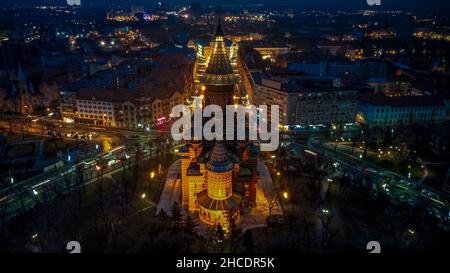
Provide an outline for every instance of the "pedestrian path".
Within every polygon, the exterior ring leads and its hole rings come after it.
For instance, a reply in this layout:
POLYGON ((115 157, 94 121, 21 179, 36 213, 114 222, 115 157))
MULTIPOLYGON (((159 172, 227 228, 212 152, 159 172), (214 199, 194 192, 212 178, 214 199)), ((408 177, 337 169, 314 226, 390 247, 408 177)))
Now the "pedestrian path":
POLYGON ((181 205, 181 180, 177 178, 181 169, 181 159, 178 159, 169 167, 166 179, 156 211, 158 215, 161 209, 165 211, 167 215, 171 216, 172 212, 172 206, 174 202, 176 202, 181 205))

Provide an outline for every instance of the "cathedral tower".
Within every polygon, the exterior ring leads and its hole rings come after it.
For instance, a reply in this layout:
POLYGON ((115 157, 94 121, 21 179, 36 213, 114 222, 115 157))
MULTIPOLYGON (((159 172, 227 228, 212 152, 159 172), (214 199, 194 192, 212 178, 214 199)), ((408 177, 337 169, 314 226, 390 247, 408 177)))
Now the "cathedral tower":
POLYGON ((234 99, 233 99, 235 87, 239 80, 233 69, 225 47, 223 30, 219 18, 219 21, 215 36, 214 49, 211 55, 204 75, 201 81, 202 91, 205 98, 205 105, 215 104, 221 106, 224 110, 226 105, 230 105, 234 104, 234 99))

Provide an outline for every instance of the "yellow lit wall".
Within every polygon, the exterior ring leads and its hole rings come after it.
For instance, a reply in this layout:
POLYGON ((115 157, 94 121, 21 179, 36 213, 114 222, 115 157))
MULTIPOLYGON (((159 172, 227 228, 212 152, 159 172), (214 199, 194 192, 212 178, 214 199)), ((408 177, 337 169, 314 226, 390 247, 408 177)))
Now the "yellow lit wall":
POLYGON ((223 173, 218 173, 207 171, 207 193, 210 198, 218 200, 222 200, 226 199, 232 195, 232 173, 231 171, 223 173))
POLYGON ((188 180, 189 188, 189 208, 190 212, 198 211, 198 207, 199 208, 196 196, 197 194, 198 193, 204 190, 205 190, 206 186, 203 175, 199 176, 187 176, 188 180))

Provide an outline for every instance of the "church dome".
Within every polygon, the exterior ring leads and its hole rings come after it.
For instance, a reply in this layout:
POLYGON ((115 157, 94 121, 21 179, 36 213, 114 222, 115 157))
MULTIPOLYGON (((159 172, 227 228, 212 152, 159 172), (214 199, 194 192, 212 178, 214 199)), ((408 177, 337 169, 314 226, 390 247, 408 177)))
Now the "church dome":
POLYGON ((233 168, 233 162, 231 161, 229 152, 226 148, 223 142, 216 142, 216 143, 206 164, 206 169, 210 171, 217 172, 227 172, 232 170, 233 168))

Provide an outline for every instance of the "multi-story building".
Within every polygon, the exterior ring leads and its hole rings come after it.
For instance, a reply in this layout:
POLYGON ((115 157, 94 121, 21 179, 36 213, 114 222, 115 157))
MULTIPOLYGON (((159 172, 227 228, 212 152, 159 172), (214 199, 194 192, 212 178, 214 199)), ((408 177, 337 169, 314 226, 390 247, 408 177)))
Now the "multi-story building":
POLYGON ((312 63, 304 61, 302 62, 292 63, 288 64, 288 68, 289 70, 301 72, 308 76, 318 77, 322 77, 327 75, 327 66, 328 66, 327 62, 323 61, 318 62, 316 63, 312 63))
POLYGON ((398 96, 404 96, 423 95, 423 91, 420 90, 414 87, 412 80, 406 76, 393 76, 386 78, 369 78, 367 81, 368 84, 374 88, 375 93, 381 92, 385 95, 389 97, 398 96))
POLYGON ((407 96, 387 97, 383 94, 379 93, 379 94, 369 96, 365 96, 361 98, 358 108, 358 122, 365 124, 370 127, 380 126, 381 127, 395 127, 403 125, 418 124, 430 124, 443 122, 445 119, 446 107, 443 99, 431 96, 407 96))
MULTIPOLYGON (((334 124, 340 124, 351 123, 355 121, 357 110, 357 99, 358 91, 340 86, 340 82, 333 78, 305 78, 297 77, 283 80, 276 80, 272 77, 263 76, 255 85, 255 105, 279 105, 280 111, 280 125, 284 126, 305 125, 334 124)), ((254 74, 255 79, 259 79, 260 75, 254 74)))
POLYGON ((261 73, 252 73, 252 75, 256 81, 255 82, 255 98, 254 100, 257 107, 260 105, 268 105, 268 120, 271 120, 271 116, 270 105, 279 105, 279 121, 280 125, 288 125, 287 115, 288 117, 288 100, 289 94, 286 90, 282 89, 282 82, 268 78, 261 77, 261 73))
POLYGON ((288 110, 288 125, 321 125, 339 124, 354 123, 356 120, 358 91, 342 87, 322 87, 318 86, 312 87, 301 87, 294 89, 290 94, 288 110))
POLYGON ((67 85, 61 90, 61 111, 64 118, 71 120, 77 118, 84 122, 97 117, 91 113, 83 113, 85 116, 80 116, 77 103, 77 93, 90 93, 81 89, 98 90, 108 91, 104 94, 110 93, 117 97, 111 99, 123 102, 127 100, 129 96, 133 96, 132 101, 137 108, 137 120, 133 122, 127 121, 120 122, 116 119, 114 122, 106 121, 98 121, 99 125, 104 124, 105 126, 126 127, 150 128, 156 125, 168 122, 172 107, 178 104, 183 104, 187 97, 192 76, 192 57, 184 52, 182 53, 164 53, 156 57, 152 60, 133 63, 122 64, 116 67, 102 71, 67 85), (125 97, 121 97, 122 93, 125 97))
POLYGON ((1 90, 0 95, 0 107, 2 112, 11 112, 24 114, 28 115, 49 107, 59 100, 59 92, 53 88, 50 88, 46 85, 41 85, 36 88, 32 81, 27 76, 21 65, 19 64, 17 69, 17 73, 12 72, 9 79, 11 84, 5 90, 1 90))
POLYGON ((176 91, 167 87, 158 87, 147 92, 145 96, 140 95, 127 89, 88 89, 84 88, 77 92, 76 105, 76 117, 79 122, 91 124, 98 126, 130 128, 150 128, 165 123, 169 121, 172 108, 176 105, 184 103, 185 97, 181 91, 176 91))
POLYGON ((277 46, 279 47, 271 46, 257 46, 253 48, 260 53, 262 58, 266 60, 268 60, 275 61, 278 56, 281 55, 286 54, 290 52, 290 48, 289 47, 277 46))
POLYGON ((333 77, 352 76, 366 79, 373 78, 386 78, 387 68, 386 64, 380 60, 370 59, 366 59, 355 61, 333 62, 326 61, 314 62, 307 62, 307 61, 292 63, 288 64, 288 70, 297 71, 303 73, 308 76, 319 77, 328 76, 333 77))
POLYGON ((82 123, 92 124, 98 126, 132 128, 138 128, 138 113, 137 109, 136 96, 127 90, 119 89, 88 89, 82 88, 77 94, 77 98, 76 102, 77 108, 77 117, 79 122, 82 123))

